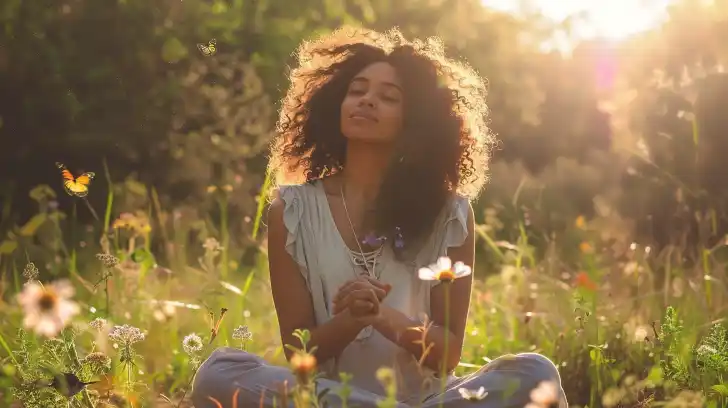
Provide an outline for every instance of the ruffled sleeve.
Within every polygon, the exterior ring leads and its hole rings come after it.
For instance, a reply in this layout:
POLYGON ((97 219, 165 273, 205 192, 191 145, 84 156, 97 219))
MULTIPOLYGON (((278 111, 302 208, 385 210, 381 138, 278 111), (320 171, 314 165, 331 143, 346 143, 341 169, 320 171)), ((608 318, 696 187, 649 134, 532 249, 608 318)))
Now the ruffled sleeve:
MULTIPOLYGON (((444 209, 442 214, 438 220, 428 242, 422 249, 417 260, 417 268, 421 267, 428 266, 436 262, 439 257, 447 256, 449 248, 458 247, 464 244, 468 236, 468 218, 470 205, 469 200, 465 197, 457 195, 453 198, 444 209)), ((430 281, 431 286, 437 285, 439 281, 430 281)))
MULTIPOLYGON (((308 266, 304 245, 305 241, 302 235, 303 230, 301 227, 303 212, 303 202, 299 186, 290 185, 288 186, 281 186, 279 190, 279 196, 284 202, 283 222, 285 227, 288 232, 285 246, 286 250, 302 269, 307 270, 308 266)), ((306 278, 308 279, 307 274, 304 274, 306 278)))
POLYGON ((451 208, 444 225, 444 231, 439 253, 439 256, 446 256, 448 248, 454 247, 458 247, 464 244, 468 236, 468 218, 470 205, 468 198, 457 195, 453 200, 451 208))

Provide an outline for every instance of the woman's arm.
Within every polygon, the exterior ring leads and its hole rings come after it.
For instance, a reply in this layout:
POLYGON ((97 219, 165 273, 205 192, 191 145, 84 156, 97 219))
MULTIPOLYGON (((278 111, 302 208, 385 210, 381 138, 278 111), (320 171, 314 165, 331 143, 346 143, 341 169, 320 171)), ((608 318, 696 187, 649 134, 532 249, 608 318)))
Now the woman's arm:
MULTIPOLYGON (((311 338, 307 348, 317 347, 315 355, 320 364, 331 358, 338 356, 348 344, 352 342, 364 326, 353 318, 348 312, 339 314, 320 326, 316 326, 313 305, 310 293, 297 263, 285 249, 286 239, 288 233, 283 221, 284 203, 282 199, 276 198, 271 205, 269 210, 268 231, 268 253, 270 277, 273 297, 279 324, 282 343, 301 348, 300 341, 292 335, 295 329, 306 329, 310 330, 311 338)), ((284 347, 286 358, 290 359, 292 352, 284 347)))
MULTIPOLYGON (((460 360, 469 306, 472 283, 472 274, 449 283, 443 283, 431 288, 431 296, 430 319, 433 324, 429 329, 425 341, 426 346, 431 346, 423 362, 425 366, 439 372, 442 368, 442 363, 445 356, 445 337, 449 336, 448 343, 446 369, 449 372, 455 369, 460 360), (446 285, 450 285, 449 302, 449 327, 445 327, 445 291, 446 285)), ((409 351, 420 361, 424 347, 416 342, 422 341, 422 332, 413 328, 422 328, 422 324, 409 318, 398 310, 382 305, 380 318, 374 327, 387 338, 401 347, 409 351)), ((462 246, 450 248, 447 253, 453 263, 460 261, 469 266, 474 267, 474 214, 471 206, 468 217, 468 235, 462 246)))

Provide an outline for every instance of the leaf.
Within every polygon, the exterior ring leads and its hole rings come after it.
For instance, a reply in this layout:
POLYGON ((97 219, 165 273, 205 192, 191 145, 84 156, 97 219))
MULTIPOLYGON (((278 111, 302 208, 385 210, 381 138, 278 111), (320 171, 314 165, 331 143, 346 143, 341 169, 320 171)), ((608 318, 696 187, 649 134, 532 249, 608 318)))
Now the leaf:
POLYGON ((711 389, 717 392, 722 396, 728 396, 728 384, 719 384, 711 387, 711 389))
POLYGON ((21 236, 31 237, 31 236, 35 235, 36 231, 46 222, 47 218, 47 213, 41 213, 32 217, 26 224, 22 226, 19 232, 21 236))
POLYGON ((0 244, 0 255, 3 254, 11 254, 17 247, 18 246, 16 241, 12 240, 6 240, 1 243, 0 244))
POLYGON ((180 40, 175 37, 169 37, 164 43, 162 47, 162 58, 165 62, 170 63, 175 63, 179 61, 188 55, 188 50, 180 40))
POLYGON ((646 379, 656 385, 662 384, 663 380, 663 372, 660 366, 656 366, 652 367, 646 379))

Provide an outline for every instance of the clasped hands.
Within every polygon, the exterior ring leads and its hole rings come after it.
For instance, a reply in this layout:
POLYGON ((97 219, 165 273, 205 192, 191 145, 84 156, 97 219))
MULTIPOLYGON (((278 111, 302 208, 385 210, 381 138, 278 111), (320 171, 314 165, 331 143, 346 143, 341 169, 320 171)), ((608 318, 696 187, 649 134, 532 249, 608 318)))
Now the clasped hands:
POLYGON ((391 289, 391 285, 387 284, 366 276, 362 276, 348 281, 340 287, 333 300, 334 314, 347 313, 358 323, 365 327, 376 323, 380 316, 380 302, 387 296, 391 289))

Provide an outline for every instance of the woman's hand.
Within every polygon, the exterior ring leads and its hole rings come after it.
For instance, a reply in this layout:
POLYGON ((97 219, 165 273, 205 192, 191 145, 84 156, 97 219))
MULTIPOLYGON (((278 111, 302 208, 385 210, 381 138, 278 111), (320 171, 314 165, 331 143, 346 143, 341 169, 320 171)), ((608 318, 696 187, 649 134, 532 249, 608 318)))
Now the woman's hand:
POLYGON ((380 303, 387 295, 391 289, 391 285, 382 283, 377 280, 366 277, 359 277, 345 283, 337 292, 333 300, 334 310, 334 314, 338 314, 342 312, 347 311, 354 318, 360 320, 365 320, 370 324, 369 320, 378 316, 380 303))

